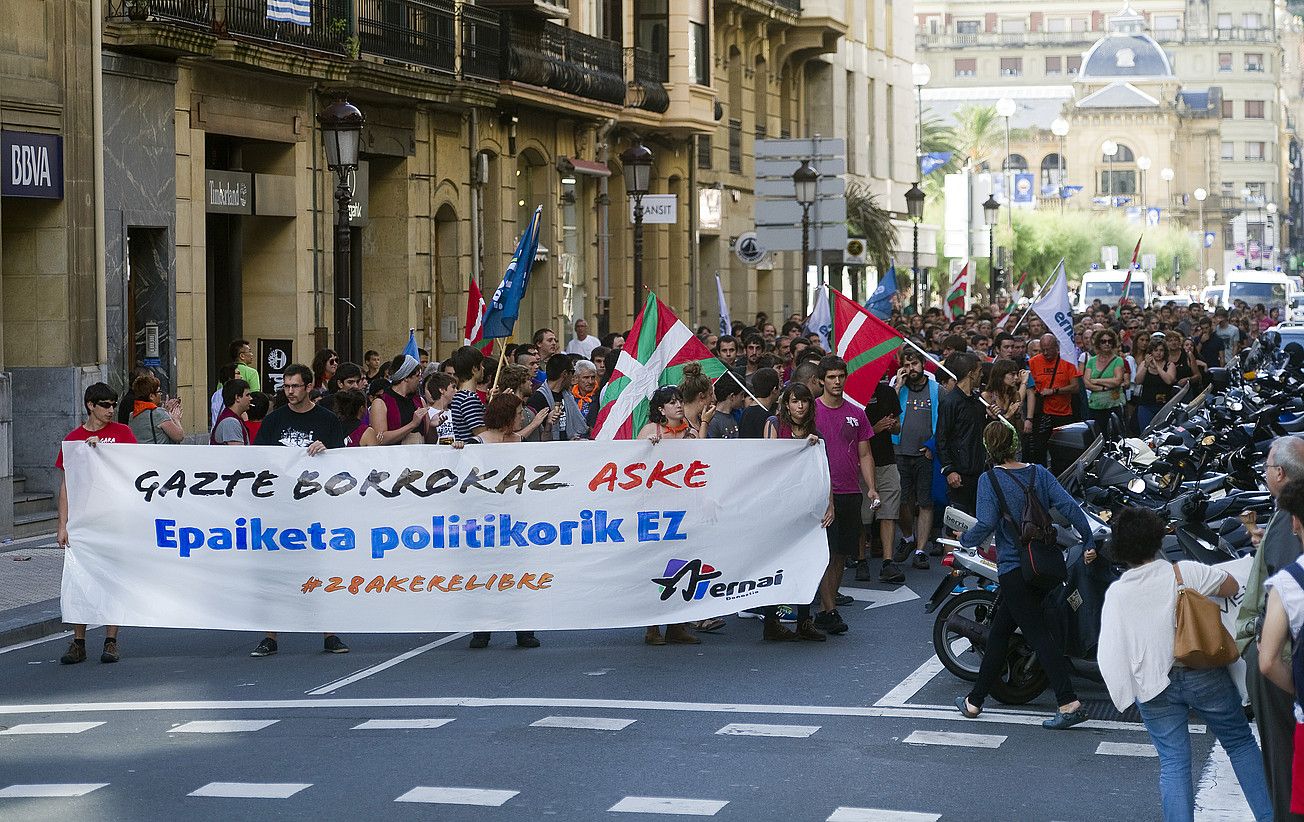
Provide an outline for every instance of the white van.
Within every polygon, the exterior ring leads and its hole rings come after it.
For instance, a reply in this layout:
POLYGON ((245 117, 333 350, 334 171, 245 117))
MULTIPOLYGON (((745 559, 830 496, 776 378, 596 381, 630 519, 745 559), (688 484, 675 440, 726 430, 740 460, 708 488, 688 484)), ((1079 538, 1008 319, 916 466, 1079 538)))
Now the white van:
POLYGON ((1212 310, 1226 305, 1226 287, 1219 285, 1205 287, 1202 291, 1202 301, 1207 309, 1212 310))
POLYGON ((1224 305, 1232 306, 1239 299, 1252 308, 1260 303, 1268 309, 1278 307, 1281 316, 1285 316, 1290 297, 1294 290, 1290 279, 1284 273, 1263 271, 1233 270, 1226 273, 1226 292, 1224 296, 1224 305))
MULTIPOLYGON (((1106 307, 1117 307, 1122 297, 1123 284, 1129 272, 1121 269, 1092 270, 1082 275, 1078 293, 1078 310, 1086 310, 1098 299, 1106 307)), ((1129 288, 1128 301, 1135 305, 1148 306, 1152 292, 1150 273, 1139 271, 1133 271, 1129 288)))

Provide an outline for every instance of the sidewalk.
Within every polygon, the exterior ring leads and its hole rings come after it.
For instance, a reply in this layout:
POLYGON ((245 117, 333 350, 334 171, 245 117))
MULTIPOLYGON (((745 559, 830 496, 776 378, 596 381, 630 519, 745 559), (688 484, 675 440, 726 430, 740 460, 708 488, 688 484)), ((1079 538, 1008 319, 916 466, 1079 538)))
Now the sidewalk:
POLYGON ((0 648, 64 631, 59 600, 64 551, 57 547, 54 533, 0 543, 0 648))

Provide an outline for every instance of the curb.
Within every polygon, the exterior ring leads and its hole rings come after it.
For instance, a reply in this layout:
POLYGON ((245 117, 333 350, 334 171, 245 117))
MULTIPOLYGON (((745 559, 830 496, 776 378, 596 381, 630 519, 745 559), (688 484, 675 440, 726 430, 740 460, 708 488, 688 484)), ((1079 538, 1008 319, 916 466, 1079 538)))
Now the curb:
POLYGON ((17 608, 0 615, 0 648, 46 637, 67 630, 62 618, 59 598, 55 598, 17 608))

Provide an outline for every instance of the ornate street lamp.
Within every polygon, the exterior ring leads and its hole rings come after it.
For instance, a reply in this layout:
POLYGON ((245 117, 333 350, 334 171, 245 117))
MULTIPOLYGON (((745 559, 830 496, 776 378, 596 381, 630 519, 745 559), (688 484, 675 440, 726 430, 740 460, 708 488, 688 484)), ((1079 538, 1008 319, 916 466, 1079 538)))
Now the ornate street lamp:
MULTIPOLYGON (((800 166, 792 175, 796 200, 802 207, 802 279, 804 283, 810 265, 809 254, 809 243, 810 223, 809 212, 816 199, 817 194, 819 174, 817 170, 812 167, 809 160, 803 160, 800 166)), ((823 285, 823 267, 821 266, 820 280, 823 285)))
POLYGON ((358 168, 361 131, 366 121, 359 109, 342 98, 317 115, 327 165, 336 175, 337 222, 334 243, 335 347, 340 356, 350 362, 360 362, 362 351, 362 287, 361 266, 353 272, 349 215, 352 196, 350 177, 358 168))
POLYGON ((1141 204, 1143 211, 1148 207, 1147 188, 1147 172, 1151 167, 1152 163, 1149 157, 1142 155, 1135 160, 1138 168, 1141 172, 1141 184, 1140 188, 1141 204))
POLYGON ((1114 158, 1118 152, 1118 147, 1117 143, 1111 140, 1106 140, 1102 145, 1102 153, 1107 157, 1109 182, 1108 187, 1108 208, 1112 209, 1114 206, 1114 177, 1113 166, 1114 158))
POLYGON ((632 313, 637 316, 642 298, 643 284, 643 261, 644 251, 643 220, 644 216, 643 197, 649 192, 653 153, 639 141, 620 154, 624 179, 627 195, 633 198, 634 203, 633 210, 634 223, 633 228, 633 290, 632 313))
POLYGON ((1051 133, 1059 138, 1058 168, 1059 172, 1059 178, 1058 183, 1061 213, 1064 213, 1065 205, 1064 187, 1065 181, 1065 139, 1070 129, 1068 121, 1062 117, 1057 117, 1051 124, 1051 133))
POLYGON ((1166 192, 1167 196, 1167 202, 1164 208, 1173 208, 1173 203, 1171 189, 1172 182, 1175 176, 1173 169, 1165 166, 1160 172, 1161 179, 1166 183, 1167 188, 1166 192))
POLYGON ((982 205, 984 221, 989 230, 989 292, 988 296, 989 302, 995 299, 998 285, 994 261, 994 228, 999 216, 1000 203, 996 200, 993 194, 989 194, 988 198, 982 205))
POLYGON ((908 216, 912 223, 912 270, 916 313, 921 313, 923 302, 922 285, 919 266, 919 259, 918 236, 919 224, 923 217, 925 201, 925 195, 917 182, 905 193, 908 216))
POLYGON ((1201 268, 1207 267, 1207 244, 1205 234, 1205 227, 1203 213, 1203 204, 1207 196, 1207 192, 1203 187, 1199 187, 1192 193, 1198 204, 1201 256, 1201 268))

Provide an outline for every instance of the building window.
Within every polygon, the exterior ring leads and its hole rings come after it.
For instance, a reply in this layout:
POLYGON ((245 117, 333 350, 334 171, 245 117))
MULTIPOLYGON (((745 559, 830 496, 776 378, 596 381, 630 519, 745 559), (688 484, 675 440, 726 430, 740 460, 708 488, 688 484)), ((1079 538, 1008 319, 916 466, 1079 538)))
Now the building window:
POLYGON ((1250 72, 1262 72, 1265 70, 1264 57, 1263 53, 1245 53, 1245 71, 1250 72))
POLYGON ((1244 103, 1244 115, 1246 119, 1265 119, 1265 105, 1264 101, 1258 100, 1246 100, 1244 103))
POLYGON ((1265 158, 1265 142, 1259 141, 1247 141, 1245 145, 1245 159, 1248 161, 1263 161, 1265 158))
POLYGON ((1218 54, 1218 72, 1231 72, 1233 68, 1233 54, 1229 52, 1218 54))
POLYGON ((1047 193, 1048 190, 1057 189, 1062 185, 1066 172, 1061 170, 1062 163, 1059 153, 1053 153, 1045 156, 1042 161, 1040 168, 1040 183, 1043 196, 1054 196, 1055 192, 1047 193))
POLYGON ((1134 169, 1120 170, 1107 170, 1100 171, 1100 188, 1098 193, 1104 195, 1131 195, 1137 193, 1137 173, 1134 169))
POLYGON ((1083 33, 1091 30, 1091 25, 1090 18, 1084 17, 1071 18, 1071 32, 1083 33))
POLYGON ((1217 16, 1217 28, 1221 30, 1229 30, 1233 28, 1232 15, 1231 13, 1219 13, 1217 16))
POLYGON ((1242 19, 1242 27, 1246 29, 1258 29, 1262 27, 1262 16, 1258 13, 1244 13, 1242 19))
POLYGON ((1004 170, 1009 170, 1021 172, 1027 171, 1028 165, 1026 158, 1018 153, 1013 153, 1009 155, 1004 166, 1004 170))
POLYGON ((1066 74, 1069 76, 1075 76, 1080 72, 1082 59, 1080 55, 1073 55, 1065 57, 1066 65, 1066 74))
POLYGON ((741 173, 742 169, 742 121, 737 119, 730 119, 728 128, 729 164, 729 171, 735 173, 741 173))
POLYGON ((1022 57, 1002 57, 1000 60, 1000 75, 1006 77, 1017 77, 1022 76, 1022 57))
POLYGON ((1234 143, 1231 141, 1222 141, 1221 146, 1220 159, 1226 161, 1234 160, 1234 143))
POLYGON ((1180 16, 1168 15, 1170 16, 1157 16, 1154 18, 1153 29, 1161 31, 1175 31, 1181 28, 1181 20, 1180 16))
POLYGON ((1059 56, 1047 56, 1045 59, 1045 74, 1048 76, 1057 76, 1061 74, 1062 70, 1062 58, 1059 56))
POLYGON ((710 86, 710 68, 709 41, 706 24, 690 20, 689 27, 689 52, 691 76, 691 80, 695 85, 710 86))
MULTIPOLYGON (((1128 146, 1121 144, 1117 144, 1117 149, 1116 153, 1112 160, 1113 165, 1121 163, 1132 163, 1136 161, 1133 152, 1128 146)), ((1101 162, 1107 164, 1111 163, 1110 157, 1102 153, 1101 158, 1101 162)))
POLYGON ((976 58, 956 58, 954 62, 955 77, 972 77, 976 76, 976 58))
POLYGON ((1235 186, 1234 181, 1221 181, 1220 197, 1225 201, 1228 200, 1234 196, 1235 186))
POLYGON ((713 158, 713 143, 710 135, 699 135, 697 139, 697 166, 699 169, 708 170, 712 168, 713 158))
POLYGON ((1221 114, 1224 119, 1234 119, 1234 101, 1226 99, 1223 99, 1221 105, 1221 114))
POLYGON ((956 33, 961 34, 978 34, 982 32, 982 22, 979 20, 961 20, 956 22, 956 33))
POLYGON ((1000 32, 1006 34, 1020 34, 1026 32, 1026 20, 1023 18, 1005 18, 1000 20, 1000 32))
POLYGON ((1067 22, 1065 18, 1056 17, 1045 19, 1045 30, 1050 33, 1063 33, 1067 31, 1067 22))
POLYGON ((1261 182, 1246 182, 1246 189, 1252 202, 1261 202, 1265 197, 1266 183, 1261 182))

